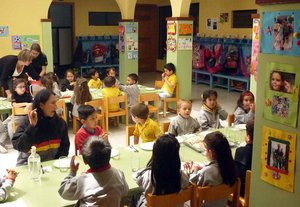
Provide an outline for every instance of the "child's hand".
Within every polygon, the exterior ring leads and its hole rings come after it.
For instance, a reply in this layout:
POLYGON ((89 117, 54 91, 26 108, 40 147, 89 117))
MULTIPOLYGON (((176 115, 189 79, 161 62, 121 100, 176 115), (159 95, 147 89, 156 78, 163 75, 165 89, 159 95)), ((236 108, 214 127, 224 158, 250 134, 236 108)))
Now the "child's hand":
POLYGON ((165 75, 166 77, 165 73, 162 73, 162 79, 164 79, 165 75))
POLYGON ((193 164, 192 167, 192 172, 194 172, 194 173, 202 169, 204 167, 197 164, 193 164))
POLYGON ((70 171, 76 174, 78 170, 79 166, 79 164, 80 163, 76 162, 75 161, 76 156, 74 155, 73 155, 70 162, 70 171))
POLYGON ((7 174, 6 178, 14 181, 16 178, 18 174, 19 173, 12 169, 7 169, 7 174))
POLYGON ((250 109, 251 112, 255 112, 255 105, 256 104, 252 103, 249 105, 250 109))
POLYGON ((37 113, 35 108, 34 110, 30 111, 28 115, 29 117, 29 121, 31 125, 35 127, 37 123, 38 119, 37 113))
POLYGON ((108 142, 108 134, 109 133, 105 132, 102 134, 98 136, 104 140, 104 141, 108 142))

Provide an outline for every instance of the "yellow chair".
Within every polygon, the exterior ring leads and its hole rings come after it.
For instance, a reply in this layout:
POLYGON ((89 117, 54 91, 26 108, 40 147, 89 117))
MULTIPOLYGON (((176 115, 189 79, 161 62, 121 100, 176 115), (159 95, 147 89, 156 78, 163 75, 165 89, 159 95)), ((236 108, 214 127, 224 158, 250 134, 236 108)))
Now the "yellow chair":
POLYGON ((17 124, 15 120, 15 116, 24 116, 28 114, 24 109, 26 108, 24 107, 12 107, 12 129, 14 134, 17 128, 17 124))
POLYGON ((105 113, 104 100, 102 99, 95 99, 97 100, 88 101, 90 102, 85 102, 85 105, 89 105, 92 106, 98 111, 97 116, 97 120, 101 122, 101 126, 104 131, 105 129, 105 113))
POLYGON ((194 193, 194 197, 196 200, 196 206, 201 206, 201 205, 205 200, 206 202, 215 201, 221 199, 228 198, 232 193, 233 195, 232 206, 235 207, 239 207, 240 187, 241 183, 239 178, 237 178, 236 181, 233 186, 230 187, 229 185, 223 184, 215 186, 197 187, 195 189, 194 193))
POLYGON ((59 99, 56 103, 58 109, 62 109, 62 115, 61 113, 60 117, 65 120, 66 123, 68 123, 67 120, 67 112, 65 102, 65 100, 61 99, 59 99))
POLYGON ((163 133, 169 132, 168 131, 169 127, 170 123, 171 122, 165 122, 161 124, 161 129, 163 133))
POLYGON ((129 125, 131 126, 126 126, 126 143, 128 147, 130 144, 130 137, 133 136, 133 133, 135 129, 135 125, 129 125))
POLYGON ((195 202, 193 197, 194 195, 193 190, 194 192, 194 185, 192 185, 183 190, 178 193, 169 194, 163 195, 157 195, 147 194, 146 197, 147 203, 147 207, 174 207, 185 203, 185 202, 190 200, 191 202, 191 207, 195 207, 195 202))
MULTIPOLYGON (((120 96, 114 97, 108 97, 104 98, 105 102, 105 111, 106 127, 106 131, 109 131, 109 119, 110 117, 114 117, 125 116, 125 124, 127 127, 128 123, 128 108, 127 95, 125 94, 120 96), (112 104, 116 104, 121 105, 119 110, 110 112, 108 109, 108 106, 112 104)), ((119 120, 117 117, 117 125, 119 120)))
POLYGON ((156 115, 157 121, 159 124, 159 95, 154 93, 150 93, 148 94, 140 94, 138 98, 138 102, 141 103, 143 103, 147 104, 149 111, 149 113, 155 113, 156 115), (152 102, 153 102, 153 105, 149 103, 152 102))
POLYGON ((79 117, 73 116, 72 123, 72 128, 73 134, 76 134, 78 130, 77 126, 77 122, 81 122, 80 121, 79 117))
MULTIPOLYGON (((163 117, 166 117, 166 114, 169 109, 168 104, 171 102, 175 102, 175 114, 177 111, 177 103, 179 99, 179 83, 177 82, 175 89, 175 96, 173 97, 166 98, 162 99, 163 103, 163 117)), ((161 89, 161 88, 163 84, 163 82, 161 81, 156 80, 154 86, 157 89, 161 89)))

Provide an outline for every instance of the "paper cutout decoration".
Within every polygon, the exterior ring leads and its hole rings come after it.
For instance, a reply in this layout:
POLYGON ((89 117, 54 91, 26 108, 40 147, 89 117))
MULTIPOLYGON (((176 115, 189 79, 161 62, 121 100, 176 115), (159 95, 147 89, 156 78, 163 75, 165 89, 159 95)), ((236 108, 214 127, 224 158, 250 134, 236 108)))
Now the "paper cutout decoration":
POLYGON ((167 34, 170 35, 175 35, 176 33, 176 22, 174 21, 168 21, 167 24, 167 34))
POLYGON ((12 38, 12 49, 30 49, 32 43, 39 43, 40 38, 39 35, 13 35, 12 38))
POLYGON ((187 36, 192 35, 193 29, 193 25, 191 24, 179 24, 179 35, 183 35, 187 36))
POLYGON ((228 22, 228 18, 229 14, 227 13, 220 13, 220 23, 228 22))
POLYGON ((192 50, 193 43, 192 41, 192 37, 186 37, 184 38, 178 38, 178 50, 192 50))
POLYGON ((217 30, 217 29, 218 25, 217 27, 218 22, 216 18, 207 18, 207 29, 210 30, 217 30))
POLYGON ((263 139, 262 144, 261 165, 262 163, 261 179, 266 182, 290 192, 294 192, 294 178, 296 146, 296 134, 264 126, 262 134, 263 139))
POLYGON ((260 42, 259 44, 260 38, 260 19, 253 19, 252 39, 252 47, 251 62, 250 71, 251 75, 254 75, 255 79, 256 81, 257 79, 257 72, 258 58, 259 50, 260 42))
POLYGON ((9 33, 9 29, 8 26, 0 26, 0 37, 7 37, 9 33))
POLYGON ((176 41, 176 39, 172 36, 170 35, 167 40, 167 49, 168 51, 172 51, 172 52, 176 51, 177 46, 176 41))

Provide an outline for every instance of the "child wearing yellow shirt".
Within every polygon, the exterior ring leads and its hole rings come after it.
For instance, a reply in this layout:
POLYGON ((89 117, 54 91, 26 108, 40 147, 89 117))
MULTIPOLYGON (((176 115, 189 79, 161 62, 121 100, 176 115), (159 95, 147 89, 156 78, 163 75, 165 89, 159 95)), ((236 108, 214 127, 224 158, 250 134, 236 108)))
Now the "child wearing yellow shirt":
POLYGON ((153 121, 152 119, 148 117, 149 113, 149 110, 147 106, 143 103, 139 103, 131 107, 130 111, 132 116, 133 121, 136 123, 134 133, 133 131, 134 139, 134 144, 138 144, 140 136, 143 143, 147 142, 151 142, 155 140, 163 134, 157 122, 153 121))
POLYGON ((161 93, 159 93, 160 98, 163 98, 172 97, 174 93, 177 82, 177 78, 175 72, 175 67, 173 63, 169 63, 164 66, 164 72, 162 75, 162 79, 163 85, 161 89, 164 91, 161 93))
MULTIPOLYGON (((107 97, 116 97, 122 95, 123 95, 119 88, 115 87, 116 81, 115 77, 109 76, 107 76, 103 81, 106 87, 102 89, 102 93, 104 98, 107 97)), ((118 111, 120 109, 118 104, 111 104, 108 106, 108 110, 111 112, 114 111, 118 111)))
POLYGON ((100 89, 102 85, 102 81, 99 78, 99 74, 97 70, 93 68, 91 69, 90 69, 88 73, 90 78, 91 78, 88 83, 88 86, 91 90, 91 88, 94 89, 100 89))

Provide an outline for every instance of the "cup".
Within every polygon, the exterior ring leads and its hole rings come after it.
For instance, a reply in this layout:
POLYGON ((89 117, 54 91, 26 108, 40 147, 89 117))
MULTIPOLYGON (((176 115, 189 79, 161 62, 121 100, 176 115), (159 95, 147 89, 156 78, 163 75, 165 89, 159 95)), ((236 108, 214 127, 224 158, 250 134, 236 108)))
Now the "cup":
POLYGON ((70 164, 69 162, 71 161, 65 156, 60 156, 59 159, 59 166, 60 172, 67 172, 70 164))
POLYGON ((234 121, 234 114, 229 114, 228 117, 228 127, 231 127, 233 125, 234 121))
POLYGON ((140 166, 140 158, 136 155, 134 156, 132 156, 131 159, 131 168, 132 172, 135 172, 139 170, 140 166))

